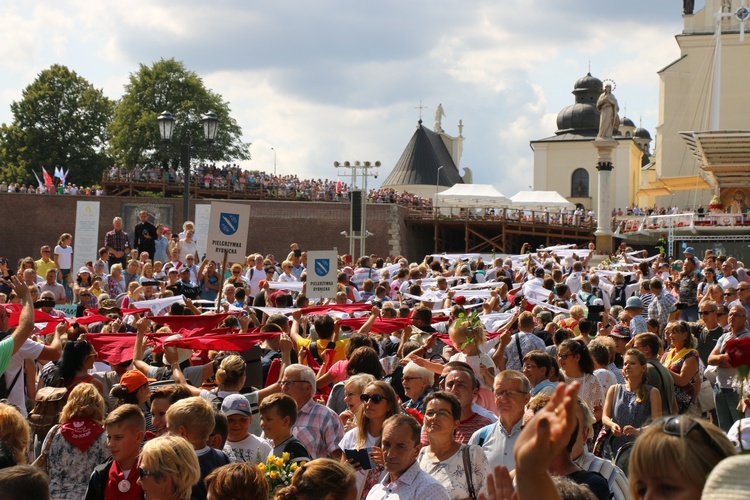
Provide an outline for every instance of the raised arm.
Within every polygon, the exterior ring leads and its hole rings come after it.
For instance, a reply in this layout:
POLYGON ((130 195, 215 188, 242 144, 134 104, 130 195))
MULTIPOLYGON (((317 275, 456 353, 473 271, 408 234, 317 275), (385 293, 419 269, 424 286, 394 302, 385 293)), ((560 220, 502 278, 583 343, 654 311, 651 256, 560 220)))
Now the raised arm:
POLYGON ((10 284, 14 291, 21 301, 23 306, 19 320, 19 324, 15 329, 12 336, 14 342, 13 355, 17 352, 23 344, 30 336, 34 327, 34 310, 28 286, 24 283, 20 281, 16 274, 10 277, 10 284))

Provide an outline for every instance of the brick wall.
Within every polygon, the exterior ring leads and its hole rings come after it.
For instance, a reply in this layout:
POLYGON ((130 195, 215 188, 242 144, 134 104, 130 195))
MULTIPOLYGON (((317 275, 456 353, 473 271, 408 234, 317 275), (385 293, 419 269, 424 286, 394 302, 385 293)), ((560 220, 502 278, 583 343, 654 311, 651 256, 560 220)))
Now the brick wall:
MULTIPOLYGON (((99 241, 103 244, 104 234, 112 228, 111 221, 116 216, 123 216, 123 204, 144 203, 172 204, 173 208, 173 221, 166 222, 173 228, 181 228, 183 198, 89 197, 0 193, 0 256, 8 257, 14 270, 18 259, 29 255, 38 260, 40 247, 45 244, 54 246, 62 233, 68 232, 74 235, 73 247, 75 248, 76 201, 100 201, 99 241)), ((341 255, 349 252, 349 240, 339 233, 349 230, 349 205, 340 203, 265 201, 245 201, 251 208, 251 224, 248 245, 250 252, 273 253, 279 261, 287 255, 290 243, 297 242, 303 250, 327 250, 336 247, 341 255)), ((424 257, 423 247, 431 251, 432 241, 422 242, 420 235, 410 235, 404 223, 405 210, 388 205, 370 204, 367 208, 367 230, 375 234, 366 241, 366 252, 387 256, 392 250, 390 243, 394 228, 389 215, 395 210, 402 253, 412 261, 424 257)), ((194 214, 194 203, 191 199, 191 214, 194 214)), ((197 203, 208 203, 207 199, 197 203)))

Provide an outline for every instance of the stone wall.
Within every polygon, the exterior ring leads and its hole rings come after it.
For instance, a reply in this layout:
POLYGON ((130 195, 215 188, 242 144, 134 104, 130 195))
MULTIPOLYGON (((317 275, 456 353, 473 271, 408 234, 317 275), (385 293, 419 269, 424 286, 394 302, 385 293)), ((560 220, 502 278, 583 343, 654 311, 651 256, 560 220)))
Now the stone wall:
MULTIPOLYGON (((183 198, 119 197, 90 197, 0 193, 0 255, 10 259, 11 268, 15 269, 18 259, 29 255, 39 259, 39 248, 45 244, 54 246, 62 233, 70 233, 74 235, 73 247, 75 248, 76 201, 100 201, 99 241, 102 245, 105 233, 112 228, 111 221, 116 216, 125 216, 125 205, 151 204, 172 205, 172 220, 166 222, 170 227, 179 229, 183 220, 183 198)), ((251 226, 247 245, 251 252, 273 253, 279 261, 287 255, 290 243, 297 242, 303 250, 327 250, 336 247, 341 255, 349 252, 349 240, 340 233, 349 229, 349 205, 341 203, 275 201, 243 201, 251 206, 251 226)), ((367 230, 375 234, 366 241, 366 253, 381 255, 403 254, 411 260, 421 260, 424 255, 417 252, 426 246, 409 235, 404 220, 406 212, 404 208, 386 204, 369 204, 367 208, 367 230)), ((194 215, 195 200, 191 200, 191 215, 194 215)), ((210 203, 210 200, 197 200, 197 203, 210 203)), ((87 259, 96 259, 94 254, 87 259)))

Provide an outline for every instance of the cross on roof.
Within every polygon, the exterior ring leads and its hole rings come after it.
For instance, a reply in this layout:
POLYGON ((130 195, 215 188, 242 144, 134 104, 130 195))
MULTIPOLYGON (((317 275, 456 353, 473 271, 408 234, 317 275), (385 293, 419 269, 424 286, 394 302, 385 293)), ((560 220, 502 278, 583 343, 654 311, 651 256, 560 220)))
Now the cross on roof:
POLYGON ((421 122, 422 118, 422 110, 427 108, 426 107, 422 105, 422 100, 420 100, 419 105, 418 107, 414 107, 414 109, 418 109, 419 111, 419 119, 421 122))
POLYGON ((717 31, 721 32, 721 23, 725 20, 735 20, 739 23, 740 32, 739 41, 744 41, 745 25, 750 19, 750 10, 745 4, 745 0, 742 0, 740 7, 733 12, 728 10, 726 12, 723 8, 714 15, 717 19, 717 31))

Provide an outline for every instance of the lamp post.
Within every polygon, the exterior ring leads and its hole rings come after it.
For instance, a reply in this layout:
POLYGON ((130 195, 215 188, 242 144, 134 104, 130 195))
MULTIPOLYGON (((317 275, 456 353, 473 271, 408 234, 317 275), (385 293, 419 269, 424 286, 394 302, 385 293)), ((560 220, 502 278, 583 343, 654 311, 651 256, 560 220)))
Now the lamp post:
POLYGON ((271 147, 272 152, 273 150, 274 156, 274 176, 276 176, 276 151, 274 147, 271 147))
MULTIPOLYGON (((190 131, 187 129, 180 147, 180 164, 183 170, 184 184, 183 216, 184 220, 190 220, 189 215, 190 181, 190 169, 191 153, 200 151, 192 147, 190 131)), ((168 148, 171 143, 175 125, 175 119, 170 112, 164 111, 157 118, 161 140, 168 148)), ((204 139, 209 146, 215 142, 219 121, 218 116, 212 110, 202 115, 201 120, 203 124, 204 134, 204 139)))
POLYGON ((440 172, 444 167, 440 165, 437 169, 436 184, 435 195, 433 203, 434 209, 434 215, 436 218, 438 214, 437 199, 439 186, 440 172))
POLYGON ((373 162, 367 161, 362 162, 356 161, 352 163, 348 161, 342 163, 335 161, 333 167, 340 168, 349 168, 352 172, 352 180, 351 184, 352 188, 356 185, 357 173, 360 169, 363 180, 361 203, 361 225, 359 235, 355 235, 352 217, 350 217, 350 230, 349 234, 350 242, 350 253, 354 258, 354 239, 360 239, 360 256, 365 255, 365 241, 367 237, 374 234, 366 230, 367 182, 367 178, 370 176, 377 178, 378 174, 376 170, 370 174, 369 170, 381 167, 381 162, 377 161, 373 162))

